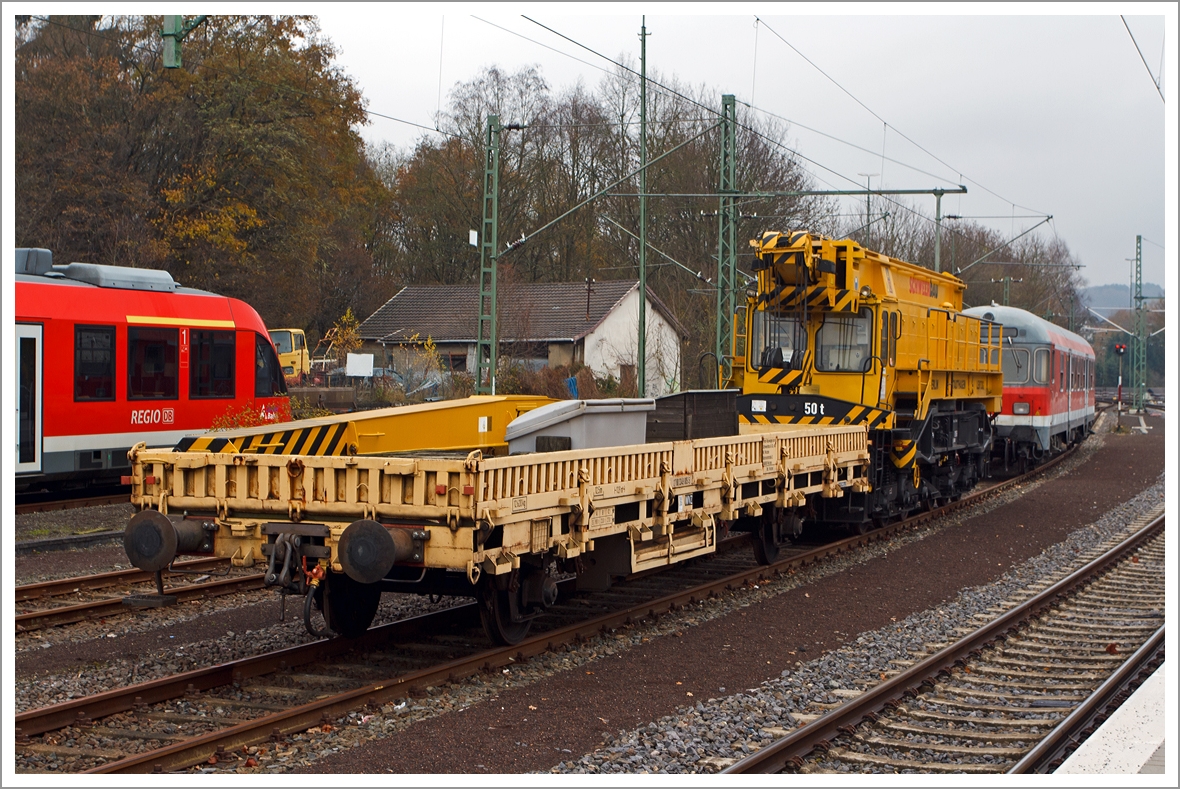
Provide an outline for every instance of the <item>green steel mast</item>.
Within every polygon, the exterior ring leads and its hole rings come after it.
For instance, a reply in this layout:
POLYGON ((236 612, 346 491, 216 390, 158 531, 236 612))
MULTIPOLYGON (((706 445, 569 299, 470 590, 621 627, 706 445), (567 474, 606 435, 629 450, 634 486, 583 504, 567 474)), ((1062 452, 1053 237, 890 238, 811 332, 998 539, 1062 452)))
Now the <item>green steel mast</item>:
POLYGON ((719 183, 719 227, 717 293, 716 354, 719 376, 719 386, 729 379, 732 370, 733 326, 736 297, 735 291, 737 275, 736 256, 736 234, 737 216, 735 192, 736 174, 736 132, 735 95, 727 94, 722 96, 721 147, 719 183))
POLYGON ((641 30, 641 91, 640 114, 640 187, 639 220, 640 239, 639 246, 639 304, 638 327, 637 377, 637 393, 639 397, 646 397, 646 263, 647 229, 646 203, 647 183, 646 96, 646 39, 647 35, 644 15, 641 30))
POLYGON ((487 123, 483 201, 483 217, 480 240, 479 319, 477 337, 475 389, 476 394, 495 394, 495 383, 497 359, 496 290, 498 247, 498 211, 499 151, 502 128, 497 115, 490 115, 487 123))
POLYGON ((1136 241, 1135 274, 1135 330, 1132 361, 1132 391, 1133 395, 1132 410, 1144 414, 1146 400, 1147 350, 1147 312, 1144 301, 1142 282, 1142 236, 1137 234, 1136 241))

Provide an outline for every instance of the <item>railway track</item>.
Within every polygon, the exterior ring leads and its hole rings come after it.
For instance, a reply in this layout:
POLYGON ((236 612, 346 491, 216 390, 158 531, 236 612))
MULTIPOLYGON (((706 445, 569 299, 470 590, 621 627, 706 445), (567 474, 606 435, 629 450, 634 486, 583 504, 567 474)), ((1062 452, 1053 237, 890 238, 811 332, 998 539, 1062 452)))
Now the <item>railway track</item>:
POLYGON ((103 495, 69 498, 59 498, 51 494, 32 494, 17 499, 15 510, 15 515, 99 506, 104 506, 123 503, 130 503, 130 486, 125 486, 115 491, 110 492, 103 495))
MULTIPOLYGON (((15 591, 16 612, 14 622, 17 633, 70 624, 96 618, 106 618, 136 610, 125 602, 127 598, 158 592, 155 575, 134 568, 92 575, 61 579, 18 586, 15 591)), ((217 558, 203 558, 176 563, 174 567, 180 574, 170 574, 170 579, 183 579, 194 574, 193 582, 163 588, 163 592, 176 598, 177 603, 263 588, 263 573, 232 572, 228 561, 217 558)))
POLYGON ((956 643, 929 646, 925 659, 866 690, 848 689, 842 693, 854 697, 724 770, 733 774, 790 772, 810 774, 863 772, 1016 773, 1049 771, 1125 685, 1163 660, 1164 616, 1164 519, 1162 509, 1142 522, 1131 536, 1100 548, 1085 567, 1041 589, 1030 589, 1028 599, 1008 603, 956 643))
MULTIPOLYGON (((533 626, 539 634, 511 647, 488 649, 474 602, 373 628, 358 640, 326 640, 227 663, 19 714, 16 719, 18 763, 25 772, 38 770, 37 758, 54 757, 62 772, 155 772, 181 770, 196 764, 233 759, 247 747, 274 742, 276 748, 288 737, 351 711, 425 693, 430 688, 485 672, 497 671, 528 658, 645 619, 651 619, 743 586, 750 586, 923 525, 933 519, 1029 479, 1029 475, 1009 480, 934 511, 867 533, 816 546, 795 546, 771 566, 757 565, 752 551, 727 550, 658 572, 636 576, 605 591, 571 597, 571 581, 564 582, 560 602, 533 626)), ((735 538, 725 543, 730 549, 749 542, 735 538)), ((1051 467, 1048 463, 1031 474, 1039 474, 1051 467)))

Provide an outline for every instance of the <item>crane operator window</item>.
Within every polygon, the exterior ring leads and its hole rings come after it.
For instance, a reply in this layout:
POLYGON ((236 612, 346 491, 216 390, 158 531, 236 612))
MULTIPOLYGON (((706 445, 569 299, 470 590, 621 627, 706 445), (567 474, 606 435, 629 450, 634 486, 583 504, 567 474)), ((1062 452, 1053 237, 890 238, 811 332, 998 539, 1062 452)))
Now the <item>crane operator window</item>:
POLYGON ((806 333, 798 313, 781 313, 770 310, 761 310, 756 313, 753 321, 751 351, 754 357, 751 361, 754 368, 779 368, 790 369, 793 363, 797 368, 807 345, 806 333))
POLYGON ((819 352, 816 369, 825 372, 865 372, 870 368, 872 315, 870 310, 866 308, 854 315, 838 313, 828 313, 816 335, 819 352))

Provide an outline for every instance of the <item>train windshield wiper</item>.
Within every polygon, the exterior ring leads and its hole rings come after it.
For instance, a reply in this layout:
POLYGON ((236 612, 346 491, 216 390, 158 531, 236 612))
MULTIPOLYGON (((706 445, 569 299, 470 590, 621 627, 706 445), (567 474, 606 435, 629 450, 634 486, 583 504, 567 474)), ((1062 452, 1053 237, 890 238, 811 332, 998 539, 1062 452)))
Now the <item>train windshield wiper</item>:
POLYGON ((1016 365, 1016 370, 1021 370, 1022 366, 1019 361, 1019 357, 1015 353, 1014 344, 1013 344, 1011 336, 1005 338, 1008 340, 1010 351, 1016 365))

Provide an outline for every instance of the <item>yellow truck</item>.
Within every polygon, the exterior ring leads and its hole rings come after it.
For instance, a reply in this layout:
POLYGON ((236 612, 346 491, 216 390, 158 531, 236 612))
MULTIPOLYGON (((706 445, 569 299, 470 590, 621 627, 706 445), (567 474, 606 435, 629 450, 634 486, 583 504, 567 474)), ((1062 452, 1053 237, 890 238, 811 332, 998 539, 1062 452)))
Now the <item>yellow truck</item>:
POLYGON ((280 366, 289 383, 297 385, 301 383, 310 371, 310 356, 304 331, 300 329, 290 328, 281 328, 268 331, 279 357, 280 366))

